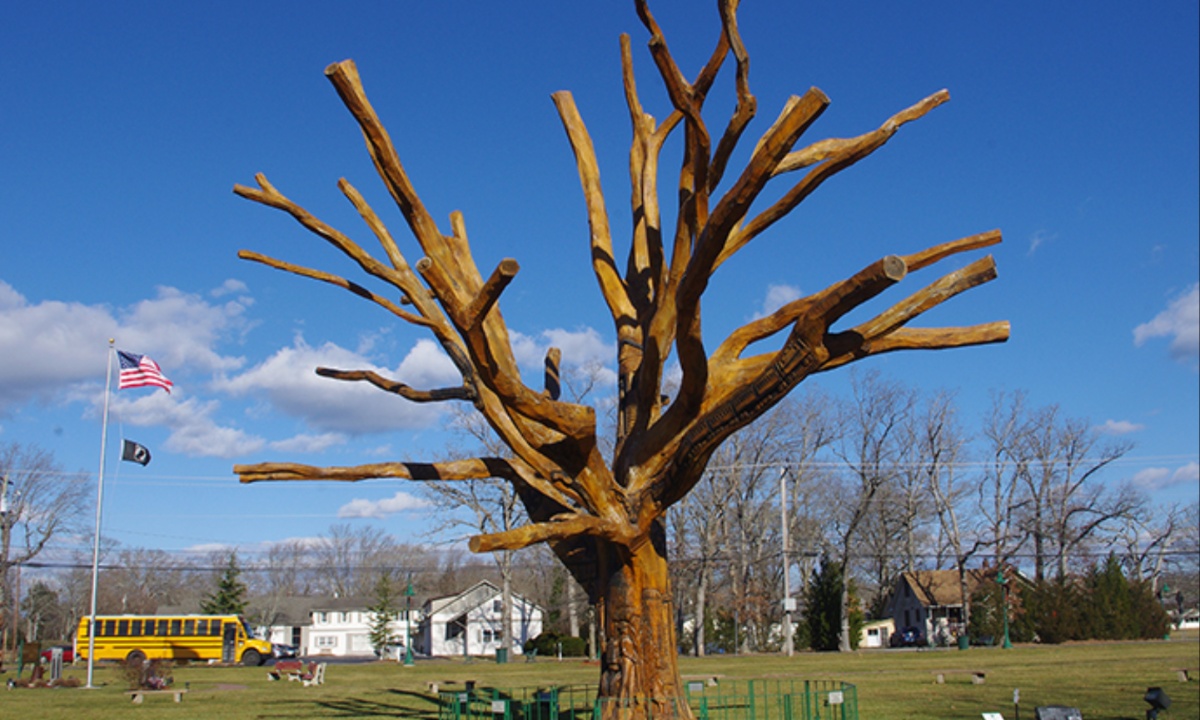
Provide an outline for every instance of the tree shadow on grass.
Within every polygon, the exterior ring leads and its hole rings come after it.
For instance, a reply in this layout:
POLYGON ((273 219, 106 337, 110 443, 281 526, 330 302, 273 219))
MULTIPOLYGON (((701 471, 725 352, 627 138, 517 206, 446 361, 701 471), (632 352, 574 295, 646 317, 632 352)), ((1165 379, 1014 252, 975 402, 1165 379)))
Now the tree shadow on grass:
POLYGON ((404 696, 416 700, 420 705, 407 703, 401 704, 356 697, 312 700, 291 700, 280 703, 279 712, 258 714, 259 719, 308 717, 322 718, 396 717, 411 718, 418 720, 438 720, 438 704, 427 696, 420 693, 397 690, 388 690, 388 694, 404 696), (300 706, 307 708, 309 712, 297 711, 300 706))

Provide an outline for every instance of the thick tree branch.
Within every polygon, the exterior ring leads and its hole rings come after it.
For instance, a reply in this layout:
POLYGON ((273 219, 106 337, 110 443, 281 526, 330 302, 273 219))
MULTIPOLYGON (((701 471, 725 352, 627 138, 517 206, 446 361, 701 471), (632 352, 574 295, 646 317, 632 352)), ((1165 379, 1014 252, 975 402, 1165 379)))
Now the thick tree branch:
POLYGON ((324 367, 318 367, 315 371, 319 376, 346 381, 365 381, 383 390, 397 395, 411 401, 421 403, 455 400, 471 400, 476 396, 470 387, 458 387, 421 391, 403 383, 385 378, 370 370, 347 371, 324 367))
POLYGON ((547 522, 535 523, 502 532, 477 535, 469 539, 468 546, 472 552, 491 552, 499 550, 517 550, 540 543, 575 539, 582 535, 599 537, 611 540, 621 540, 625 536, 615 530, 609 522, 596 517, 572 514, 565 517, 556 517, 547 522))
POLYGON ((442 237, 430 215, 419 198, 399 159, 398 154, 389 135, 366 97, 356 66, 350 59, 327 66, 325 73, 345 105, 359 125, 378 173, 399 207, 414 235, 426 253, 441 261, 453 261, 443 247, 442 237))
POLYGON ((239 258, 259 263, 277 269, 337 286, 347 290, 356 295, 375 303, 404 320, 418 326, 432 327, 434 323, 427 319, 416 315, 398 306, 389 299, 376 294, 345 278, 327 272, 296 265, 251 251, 242 250, 237 253, 239 258))
POLYGON ((736 232, 731 234, 717 261, 718 266, 746 244, 793 210, 828 178, 854 164, 886 143, 896 132, 901 125, 921 117, 931 110, 949 99, 949 93, 943 90, 896 114, 876 130, 853 139, 823 141, 800 151, 800 155, 790 163, 786 159, 776 167, 796 169, 810 165, 816 165, 807 175, 781 198, 736 232))
POLYGON ((600 181, 599 169, 592 142, 570 92, 560 91, 552 96, 574 153, 587 208, 589 225, 591 232, 592 266, 617 328, 635 326, 636 310, 630 302, 627 289, 615 262, 610 228, 600 181))
POLYGON ((503 458, 473 458, 434 463, 392 462, 352 466, 322 467, 293 463, 263 463, 248 465, 234 465, 234 471, 243 483, 301 480, 353 482, 370 479, 385 479, 392 478, 419 481, 440 481, 484 479, 494 477, 512 480, 520 478, 521 474, 511 461, 503 458))
POLYGON ((813 372, 824 372, 850 363, 865 357, 901 350, 934 350, 958 348, 1006 342, 1010 335, 1010 325, 1006 320, 972 326, 937 328, 899 328, 879 338, 867 341, 854 331, 849 331, 832 336, 826 341, 832 356, 813 372))

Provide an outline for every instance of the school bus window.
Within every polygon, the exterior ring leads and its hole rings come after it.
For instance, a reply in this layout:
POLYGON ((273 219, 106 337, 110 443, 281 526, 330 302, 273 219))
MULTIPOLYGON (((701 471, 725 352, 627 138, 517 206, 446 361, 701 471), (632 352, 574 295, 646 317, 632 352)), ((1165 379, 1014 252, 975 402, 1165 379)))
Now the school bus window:
POLYGON ((168 620, 159 620, 157 624, 157 636, 164 636, 168 635, 167 629, 168 629, 168 620))
POLYGON ((220 636, 222 633, 221 627, 222 625, 221 621, 217 620, 213 620, 210 625, 210 630, 209 634, 212 636, 220 636))
POLYGON ((102 623, 104 624, 102 635, 107 636, 112 636, 115 634, 116 622, 115 620, 106 620, 102 623))
POLYGON ((183 631, 183 635, 190 636, 195 634, 195 620, 188 619, 184 621, 183 631))
POLYGON ((142 620, 136 619, 131 621, 130 630, 130 635, 133 636, 138 637, 142 636, 142 620))
POLYGON ((170 622, 170 636, 180 636, 181 625, 182 621, 179 619, 172 619, 170 622))
POLYGON ((129 633, 129 620, 119 620, 118 623, 117 636, 127 636, 129 633))
POLYGON ((206 619, 202 619, 197 621, 197 627, 196 634, 202 636, 208 635, 208 627, 209 621, 206 619))

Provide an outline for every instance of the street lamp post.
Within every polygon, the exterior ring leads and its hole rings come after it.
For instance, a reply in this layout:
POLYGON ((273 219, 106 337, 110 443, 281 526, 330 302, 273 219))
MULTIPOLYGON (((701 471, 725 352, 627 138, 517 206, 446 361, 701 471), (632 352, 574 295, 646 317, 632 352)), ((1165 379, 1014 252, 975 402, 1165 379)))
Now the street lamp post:
POLYGON ((1003 568, 999 569, 996 581, 1001 587, 1003 594, 1003 633, 1004 633, 1002 645, 1003 650, 1012 648, 1009 632, 1008 581, 1004 573, 1003 568))
POLYGON ((413 655, 411 645, 411 608, 414 591, 410 574, 405 592, 406 602, 406 632, 405 653, 404 666, 413 666, 413 655))

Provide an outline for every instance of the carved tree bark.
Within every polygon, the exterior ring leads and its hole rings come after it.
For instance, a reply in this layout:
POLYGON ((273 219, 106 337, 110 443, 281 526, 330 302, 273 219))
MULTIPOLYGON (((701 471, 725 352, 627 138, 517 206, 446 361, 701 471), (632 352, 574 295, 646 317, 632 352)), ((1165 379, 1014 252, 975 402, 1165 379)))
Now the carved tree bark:
POLYGON ((344 288, 434 335, 462 375, 461 386, 423 391, 368 371, 317 368, 319 374, 336 380, 365 382, 414 402, 458 400, 472 403, 511 452, 505 455, 432 463, 399 462, 328 468, 282 463, 236 466, 241 482, 386 478, 449 481, 498 477, 511 483, 528 510, 529 524, 507 531, 476 536, 469 545, 476 552, 511 550, 548 542, 597 605, 605 632, 600 688, 611 716, 688 715, 673 699, 681 696, 663 530, 665 511, 691 490, 720 442, 767 411, 806 377, 873 355, 899 350, 952 348, 1006 340, 1007 322, 955 328, 912 329, 906 325, 927 310, 996 276, 990 256, 948 274, 854 328, 833 328, 842 316, 915 272, 952 255, 1000 242, 995 230, 906 255, 880 258, 845 280, 739 328, 708 354, 702 337, 701 302, 709 279, 720 266, 797 206, 830 177, 882 147, 901 127, 948 100, 945 90, 933 94, 861 136, 798 145, 799 139, 830 102, 815 88, 789 101, 754 146, 746 165, 732 182, 723 182, 728 163, 757 110, 749 88, 748 59, 736 22, 737 0, 719 0, 720 29, 712 55, 692 82, 679 69, 645 0, 634 0, 638 16, 650 35, 649 50, 673 109, 661 124, 644 111, 638 96, 628 35, 621 38, 622 67, 633 134, 629 165, 634 225, 624 272, 618 266, 592 140, 569 92, 552 95, 575 157, 586 202, 594 273, 611 314, 618 343, 618 431, 611 463, 598 448, 594 410, 558 399, 558 351, 548 354, 545 390, 530 389, 522 381, 497 300, 519 270, 516 260, 504 259, 485 280, 474 263, 461 213, 451 213, 448 234, 440 230, 405 173, 394 144, 368 101, 353 61, 332 64, 325 72, 363 132, 371 158, 424 256, 411 266, 374 210, 345 179, 338 184, 380 244, 386 260, 378 260, 346 235, 311 215, 257 174, 257 187, 234 186, 236 194, 285 212, 355 261, 364 273, 394 289, 378 293, 343 277, 243 250, 240 257, 344 288), (721 65, 731 56, 735 65, 736 109, 715 143, 701 111, 721 65), (681 129, 684 141, 673 227, 664 224, 658 186, 660 153, 669 135, 681 129), (753 208, 764 187, 792 172, 800 178, 764 209, 753 208), (673 399, 663 396, 665 367, 671 355, 681 364, 682 382, 673 399), (744 357, 749 345, 777 337, 778 349, 744 357))

